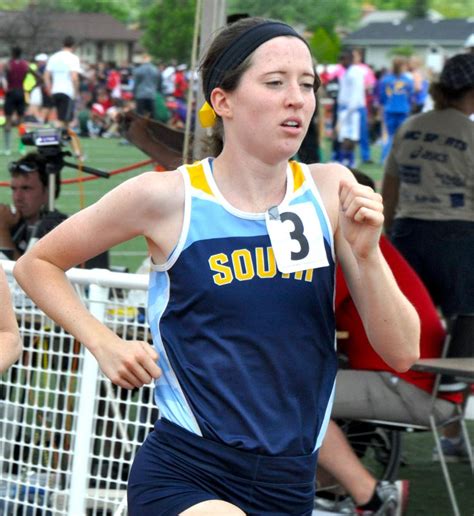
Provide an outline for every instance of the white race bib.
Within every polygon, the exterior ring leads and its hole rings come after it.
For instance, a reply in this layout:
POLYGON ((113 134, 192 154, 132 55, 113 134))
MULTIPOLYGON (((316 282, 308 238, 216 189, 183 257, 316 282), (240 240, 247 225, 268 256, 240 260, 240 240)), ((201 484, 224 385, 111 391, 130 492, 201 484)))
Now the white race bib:
POLYGON ((329 266, 324 243, 324 239, 320 222, 313 204, 308 202, 283 207, 280 211, 277 206, 271 208, 265 213, 266 225, 270 238, 278 269, 281 273, 290 273, 309 269, 329 266))

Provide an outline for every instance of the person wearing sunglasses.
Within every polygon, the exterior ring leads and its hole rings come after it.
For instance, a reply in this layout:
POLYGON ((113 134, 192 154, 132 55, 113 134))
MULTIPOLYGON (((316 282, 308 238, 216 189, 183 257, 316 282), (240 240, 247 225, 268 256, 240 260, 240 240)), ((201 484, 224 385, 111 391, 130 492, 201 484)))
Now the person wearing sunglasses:
MULTIPOLYGON (((49 189, 48 185, 47 160, 37 152, 31 152, 18 161, 9 163, 9 170, 11 178, 12 205, 0 204, 0 250, 7 258, 16 260, 31 246, 33 242, 42 237, 61 222, 68 216, 56 210, 48 210, 49 189)), ((59 177, 57 177, 55 187, 55 197, 58 197, 60 188, 59 177)))

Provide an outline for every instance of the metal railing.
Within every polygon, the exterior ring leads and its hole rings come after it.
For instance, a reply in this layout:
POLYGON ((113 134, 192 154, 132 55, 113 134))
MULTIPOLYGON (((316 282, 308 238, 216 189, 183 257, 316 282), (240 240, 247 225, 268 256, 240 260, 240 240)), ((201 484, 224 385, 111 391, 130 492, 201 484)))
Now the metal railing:
MULTIPOLYGON (((12 275, 14 262, 2 261, 9 282, 24 349, 21 359, 0 377, 0 514, 7 516, 29 514, 81 516, 86 515, 126 515, 125 493, 129 469, 135 453, 157 416, 151 384, 138 390, 130 391, 116 387, 102 374, 94 357, 78 342, 37 308, 16 283, 12 275)), ((68 278, 91 313, 125 339, 151 341, 145 315, 147 275, 116 273, 105 270, 71 269, 68 278)))

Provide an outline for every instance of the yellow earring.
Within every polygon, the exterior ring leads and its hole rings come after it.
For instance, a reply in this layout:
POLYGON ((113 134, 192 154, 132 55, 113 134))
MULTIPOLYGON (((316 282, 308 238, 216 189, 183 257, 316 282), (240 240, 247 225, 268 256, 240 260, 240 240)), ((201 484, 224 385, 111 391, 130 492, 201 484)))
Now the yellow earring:
POLYGON ((216 117, 216 113, 208 102, 206 101, 199 110, 198 115, 201 126, 205 128, 211 127, 214 125, 216 117))

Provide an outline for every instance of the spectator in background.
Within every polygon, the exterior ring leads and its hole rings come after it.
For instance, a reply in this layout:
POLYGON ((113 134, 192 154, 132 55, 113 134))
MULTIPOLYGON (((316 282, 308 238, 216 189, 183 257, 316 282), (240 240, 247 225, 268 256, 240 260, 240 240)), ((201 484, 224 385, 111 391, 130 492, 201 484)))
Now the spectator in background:
MULTIPOLYGON (((340 146, 337 133, 338 111, 338 97, 340 86, 340 78, 345 71, 345 69, 342 65, 337 68, 338 73, 327 74, 327 82, 324 88, 328 98, 332 100, 331 118, 330 122, 331 134, 331 161, 339 161, 340 157, 340 146)), ((338 57, 341 61, 342 56, 338 57)))
POLYGON ((5 115, 4 136, 4 155, 11 155, 11 133, 13 117, 16 113, 17 118, 16 121, 18 127, 21 127, 26 109, 25 93, 23 87, 23 83, 26 76, 29 72, 29 66, 27 61, 21 58, 22 50, 20 47, 16 46, 11 49, 11 58, 8 62, 4 70, 5 84, 4 83, 5 94, 4 111, 5 115))
POLYGON ((171 113, 168 107, 166 100, 161 91, 157 91, 155 98, 155 106, 154 119, 165 124, 169 122, 171 118, 171 113))
POLYGON ((103 61, 99 61, 96 66, 96 77, 97 87, 100 88, 106 88, 107 84, 107 64, 103 61))
POLYGON ((348 166, 355 166, 355 145, 360 141, 360 131, 361 125, 360 118, 360 110, 366 106, 364 78, 365 72, 359 65, 353 63, 353 55, 351 51, 347 50, 341 55, 341 63, 345 70, 339 80, 338 105, 337 135, 339 143, 339 152, 338 161, 342 164, 348 166))
MULTIPOLYGON (((34 61, 28 64, 28 72, 25 77, 23 81, 23 87, 25 98, 26 105, 29 107, 31 103, 31 93, 35 88, 38 84, 41 78, 37 73, 37 67, 38 69, 37 63, 34 61)), ((26 120, 29 114, 29 110, 28 109, 25 118, 26 120)))
POLYGON ((353 49, 352 53, 353 59, 353 66, 359 67, 363 71, 364 87, 364 104, 359 107, 360 127, 360 136, 359 140, 360 158, 362 163, 372 163, 370 149, 369 125, 368 108, 368 96, 373 90, 376 81, 374 73, 370 67, 363 62, 363 53, 361 49, 353 49))
POLYGON ((153 117, 155 110, 155 97, 158 90, 159 78, 158 68, 151 62, 151 56, 148 54, 144 54, 142 64, 135 68, 133 72, 133 78, 134 84, 133 89, 133 93, 136 105, 136 113, 143 116, 153 117))
POLYGON ((106 89, 112 101, 113 102, 121 99, 121 75, 116 66, 114 62, 109 62, 107 72, 106 89))
MULTIPOLYGON (((49 181, 48 158, 36 152, 32 152, 15 162, 10 163, 11 185, 13 209, 8 205, 0 204, 0 249, 11 259, 17 259, 39 239, 44 236, 66 219, 67 215, 49 206, 49 181)), ((84 264, 86 268, 108 268, 109 264, 108 253, 103 253, 88 260, 84 264)), ((59 174, 55 174, 54 195, 55 199, 59 198, 61 183, 59 174)))
MULTIPOLYGON (((56 210, 48 211, 49 180, 45 157, 35 152, 28 154, 18 161, 10 163, 12 199, 14 211, 7 204, 0 204, 0 248, 8 251, 11 259, 18 259, 35 240, 40 238, 61 222, 66 219, 66 215, 56 210)), ((56 176, 55 197, 58 198, 60 187, 59 176, 56 176)))
POLYGON ((331 77, 331 74, 330 74, 326 65, 322 65, 321 72, 320 70, 319 76, 321 81, 321 85, 325 88, 331 77))
POLYGON ((161 84, 162 92, 165 97, 169 97, 173 95, 175 88, 175 83, 174 78, 176 70, 176 61, 172 60, 162 71, 162 77, 161 84))
POLYGON ((381 81, 387 71, 384 67, 375 71, 375 75, 376 81, 373 92, 373 116, 372 135, 371 140, 380 145, 387 139, 385 126, 383 122, 383 109, 380 102, 381 96, 381 81))
POLYGON ((113 102, 111 98, 109 93, 106 88, 99 87, 96 92, 95 99, 95 103, 99 104, 104 108, 104 112, 106 112, 113 106, 113 102))
POLYGON ((48 60, 44 76, 46 93, 52 95, 53 103, 57 113, 58 126, 59 125, 67 129, 74 117, 75 111, 75 100, 79 94, 79 77, 81 70, 79 58, 74 53, 75 42, 73 37, 67 36, 64 40, 62 50, 55 53, 48 60))
POLYGON ((87 121, 87 131, 89 136, 93 138, 99 137, 103 135, 106 131, 108 127, 108 121, 106 117, 106 111, 101 103, 95 102, 97 103, 93 103, 89 112, 89 118, 87 121))
POLYGON ((120 65, 119 71, 121 79, 121 85, 122 95, 130 93, 132 89, 133 83, 133 74, 132 67, 126 61, 120 65))
POLYGON ((39 78, 36 86, 32 91, 30 97, 30 106, 32 115, 41 123, 47 123, 52 105, 52 101, 51 96, 47 94, 44 81, 44 75, 48 59, 48 55, 44 53, 39 53, 34 57, 37 67, 36 72, 39 78))
POLYGON ((391 151, 385 164, 382 191, 384 201, 385 229, 394 244, 416 271, 446 318, 459 314, 474 314, 474 276, 472 267, 474 254, 474 126, 469 117, 474 111, 474 54, 459 54, 446 61, 438 81, 432 84, 430 90, 436 109, 409 118, 397 133, 391 151))
POLYGON ((186 73, 187 65, 185 64, 181 64, 176 67, 176 71, 174 75, 174 90, 173 95, 176 100, 185 101, 188 87, 188 82, 186 77, 186 73))
MULTIPOLYGON (((434 383, 434 375, 412 371, 401 373, 390 368, 374 350, 370 344, 340 267, 338 265, 336 273, 335 311, 337 328, 348 333, 348 338, 338 341, 338 350, 348 358, 348 368, 339 370, 336 381, 336 393, 331 417, 335 419, 368 419, 383 420, 404 423, 427 424, 431 407, 431 395, 434 383)), ((319 455, 319 466, 337 480, 350 494, 351 498, 338 502, 317 499, 317 508, 339 512, 343 507, 350 508, 353 514, 373 515, 378 514, 403 514, 408 500, 408 481, 386 482, 378 480, 366 469, 350 446, 344 434, 333 421, 329 427, 319 455)), ((391 269, 400 288, 415 308, 420 318, 421 327, 420 342, 420 358, 432 358, 441 356, 444 341, 446 334, 437 311, 425 286, 412 268, 383 234, 380 241, 381 251, 391 269)), ((439 418, 446 419, 455 414, 455 402, 463 402, 459 395, 451 395, 445 400, 440 398, 436 403, 436 414, 439 418)), ((371 178, 357 170, 352 171, 361 184, 375 188, 371 178)), ((456 454, 448 455, 448 459, 455 459, 460 454, 467 458, 467 449, 462 441, 456 454)), ((451 438, 458 441, 461 437, 459 426, 451 438)), ((320 478, 325 478, 321 471, 320 478)))
POLYGON ((380 87, 380 103, 383 110, 383 119, 387 132, 387 140, 383 146, 382 151, 382 161, 384 161, 390 150, 395 133, 409 115, 412 107, 411 102, 414 90, 413 81, 407 74, 407 59, 403 57, 395 57, 392 62, 392 71, 382 77, 380 87))
POLYGON ((22 344, 19 333, 18 327, 12 306, 8 283, 1 264, 0 265, 0 304, 1 308, 0 315, 0 373, 4 373, 13 363, 17 361, 20 356, 22 349, 22 344))
POLYGON ((411 56, 408 61, 408 74, 413 82, 413 95, 411 103, 412 104, 411 111, 412 114, 416 114, 422 112, 428 95, 429 82, 425 75, 422 65, 421 59, 417 56, 411 56))

